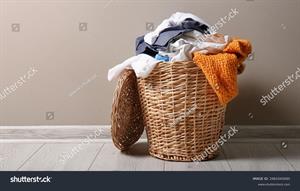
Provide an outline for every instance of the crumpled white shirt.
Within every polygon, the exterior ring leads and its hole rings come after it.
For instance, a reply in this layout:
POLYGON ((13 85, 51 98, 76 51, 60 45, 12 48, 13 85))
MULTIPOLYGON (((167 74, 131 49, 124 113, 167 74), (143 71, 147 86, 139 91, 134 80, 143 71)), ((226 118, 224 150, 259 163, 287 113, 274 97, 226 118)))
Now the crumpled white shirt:
POLYGON ((193 53, 195 52, 199 52, 203 54, 217 54, 223 51, 224 48, 231 42, 231 38, 227 35, 216 34, 203 36, 203 34, 197 31, 190 31, 192 32, 185 33, 180 39, 173 43, 170 43, 166 51, 160 51, 159 54, 164 56, 168 56, 170 58, 170 62, 183 61, 191 61, 193 57, 193 53))
POLYGON ((108 80, 111 81, 119 77, 119 76, 122 72, 124 70, 127 68, 129 69, 133 69, 137 77, 145 78, 148 77, 151 72, 159 62, 162 62, 160 60, 156 60, 156 59, 146 54, 139 54, 139 55, 129 58, 120 64, 119 64, 112 68, 108 71, 108 80))

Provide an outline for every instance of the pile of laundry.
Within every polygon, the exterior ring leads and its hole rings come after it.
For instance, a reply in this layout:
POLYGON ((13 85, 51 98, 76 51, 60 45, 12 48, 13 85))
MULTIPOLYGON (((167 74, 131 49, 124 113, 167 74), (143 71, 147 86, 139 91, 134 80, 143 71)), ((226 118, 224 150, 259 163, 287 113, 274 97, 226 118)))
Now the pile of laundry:
POLYGON ((243 62, 252 51, 251 43, 247 40, 236 38, 226 35, 220 34, 210 29, 210 25, 194 14, 177 12, 169 18, 164 20, 155 30, 147 34, 136 39, 136 55, 109 70, 108 75, 108 80, 110 81, 117 78, 125 68, 132 68, 138 78, 147 78, 158 63, 193 61, 201 69, 217 95, 221 104, 224 105, 233 99, 238 93, 237 78, 237 74, 243 72, 244 68, 243 62))

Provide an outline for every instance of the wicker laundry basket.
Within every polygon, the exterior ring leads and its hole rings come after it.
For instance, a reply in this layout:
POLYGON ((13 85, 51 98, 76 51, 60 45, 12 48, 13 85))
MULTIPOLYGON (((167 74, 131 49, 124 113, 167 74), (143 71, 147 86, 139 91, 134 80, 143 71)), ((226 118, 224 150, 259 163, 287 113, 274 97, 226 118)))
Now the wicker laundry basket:
POLYGON ((142 79, 138 79, 138 86, 143 114, 144 124, 146 129, 149 147, 149 151, 151 155, 164 160, 183 161, 206 160, 214 158, 218 154, 218 150, 204 153, 206 149, 216 143, 220 137, 221 132, 224 124, 225 111, 226 107, 221 106, 216 95, 199 67, 192 62, 176 62, 172 63, 159 63, 148 78, 142 79))

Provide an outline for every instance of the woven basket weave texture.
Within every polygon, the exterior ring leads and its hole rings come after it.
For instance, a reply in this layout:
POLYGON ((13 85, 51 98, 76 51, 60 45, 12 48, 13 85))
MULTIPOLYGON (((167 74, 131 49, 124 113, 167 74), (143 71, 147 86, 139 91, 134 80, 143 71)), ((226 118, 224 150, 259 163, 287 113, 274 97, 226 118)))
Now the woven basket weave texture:
POLYGON ((144 123, 146 129, 149 147, 149 151, 151 155, 164 160, 185 161, 199 160, 199 155, 206 157, 201 157, 200 160, 206 160, 214 158, 218 154, 218 150, 205 154, 205 150, 217 142, 220 137, 224 123, 225 111, 226 107, 221 105, 215 93, 199 67, 192 62, 176 62, 174 63, 159 63, 149 76, 144 79, 138 79, 138 85, 139 93, 143 115, 144 123))

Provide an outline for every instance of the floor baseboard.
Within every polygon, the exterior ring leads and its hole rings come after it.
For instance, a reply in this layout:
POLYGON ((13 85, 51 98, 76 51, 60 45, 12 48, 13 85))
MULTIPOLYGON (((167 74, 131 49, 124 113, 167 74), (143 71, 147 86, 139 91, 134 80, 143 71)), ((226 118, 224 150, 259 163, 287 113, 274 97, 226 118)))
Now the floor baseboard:
POLYGON ((59 139, 106 139, 111 138, 110 130, 110 126, 0 126, 0 139, 23 139, 28 140, 59 139))
MULTIPOLYGON (((101 125, 97 126, 0 126, 0 141, 7 140, 61 140, 66 141, 70 140, 87 139, 92 139, 96 140, 101 139, 111 139, 110 126, 108 125, 101 125)), ((236 126, 238 132, 231 138, 234 139, 287 139, 300 139, 300 126, 236 126)), ((230 126, 225 126, 223 132, 224 135, 230 128, 230 126)), ((145 132, 141 138, 146 138, 145 132)))

